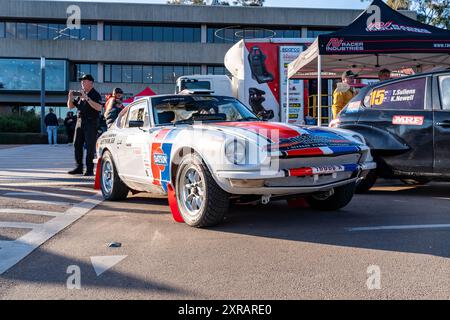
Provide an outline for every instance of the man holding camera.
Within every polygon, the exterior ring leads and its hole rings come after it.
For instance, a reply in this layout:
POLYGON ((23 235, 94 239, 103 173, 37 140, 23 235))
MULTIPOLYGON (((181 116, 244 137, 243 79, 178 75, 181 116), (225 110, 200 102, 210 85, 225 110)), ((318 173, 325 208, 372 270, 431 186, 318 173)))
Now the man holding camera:
POLYGON ((70 174, 83 174, 83 151, 85 142, 87 147, 86 158, 86 169, 85 176, 94 176, 94 165, 93 161, 95 152, 95 147, 97 135, 97 129, 99 121, 99 114, 102 109, 102 100, 101 96, 94 88, 94 79, 89 73, 79 79, 81 83, 82 90, 78 91, 69 90, 67 105, 69 109, 78 108, 78 117, 76 125, 74 138, 75 158, 77 165, 75 169, 68 172, 70 174))

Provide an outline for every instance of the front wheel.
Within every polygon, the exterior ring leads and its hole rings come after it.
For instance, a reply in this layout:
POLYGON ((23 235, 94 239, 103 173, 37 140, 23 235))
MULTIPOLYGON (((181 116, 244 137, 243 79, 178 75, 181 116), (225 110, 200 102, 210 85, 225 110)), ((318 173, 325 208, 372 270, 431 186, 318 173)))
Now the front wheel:
POLYGON ((101 180, 101 188, 102 194, 105 200, 115 201, 124 199, 128 196, 129 189, 123 182, 120 178, 112 157, 111 152, 107 151, 102 155, 100 182, 101 180))
POLYGON ((200 157, 196 154, 189 154, 182 159, 176 175, 176 196, 179 209, 185 223, 194 227, 207 227, 215 225, 221 222, 229 207, 229 195, 222 189, 217 184, 206 166, 200 157))
POLYGON ((330 195, 326 195, 320 194, 316 195, 312 195, 305 198, 306 202, 314 209, 325 211, 329 211, 336 210, 340 209, 344 207, 350 202, 353 197, 355 190, 355 182, 339 187, 334 188, 334 192, 330 195))

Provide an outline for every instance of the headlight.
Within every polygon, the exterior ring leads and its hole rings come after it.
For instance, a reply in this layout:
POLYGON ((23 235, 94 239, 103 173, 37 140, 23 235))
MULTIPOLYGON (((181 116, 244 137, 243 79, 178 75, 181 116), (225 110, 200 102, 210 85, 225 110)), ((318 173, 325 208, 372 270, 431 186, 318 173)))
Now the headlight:
POLYGON ((228 143, 225 148, 225 155, 228 160, 229 161, 234 164, 242 164, 245 162, 246 154, 246 148, 244 143, 236 140, 233 141, 228 143))

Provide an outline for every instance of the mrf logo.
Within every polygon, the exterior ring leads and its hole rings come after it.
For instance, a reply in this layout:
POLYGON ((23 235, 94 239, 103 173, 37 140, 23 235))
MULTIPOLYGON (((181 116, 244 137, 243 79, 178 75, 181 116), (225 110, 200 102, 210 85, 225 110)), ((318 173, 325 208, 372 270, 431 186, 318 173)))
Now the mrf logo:
POLYGON ((412 116, 398 115, 394 115, 392 119, 392 124, 397 125, 409 125, 422 126, 424 122, 424 116, 412 116))

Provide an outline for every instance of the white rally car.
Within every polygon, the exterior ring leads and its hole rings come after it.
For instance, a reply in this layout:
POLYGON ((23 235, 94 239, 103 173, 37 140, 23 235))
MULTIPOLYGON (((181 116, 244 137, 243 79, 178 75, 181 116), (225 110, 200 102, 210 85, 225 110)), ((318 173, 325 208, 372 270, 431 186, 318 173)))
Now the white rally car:
POLYGON ((293 199, 304 198, 309 206, 322 210, 335 210, 346 206, 353 197, 356 182, 376 167, 363 137, 356 133, 340 129, 305 127, 261 121, 236 98, 206 94, 146 96, 132 103, 124 109, 109 130, 100 137, 97 143, 98 162, 95 187, 100 188, 105 200, 121 200, 126 198, 129 192, 146 192, 167 195, 174 220, 198 227, 211 226, 220 222, 232 201, 245 203, 259 201, 265 204, 272 199, 293 199))

